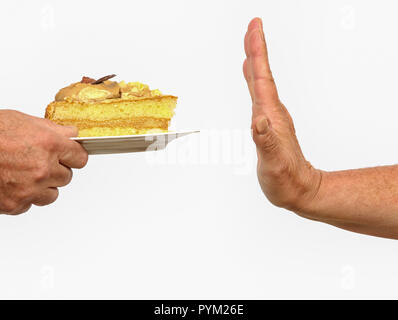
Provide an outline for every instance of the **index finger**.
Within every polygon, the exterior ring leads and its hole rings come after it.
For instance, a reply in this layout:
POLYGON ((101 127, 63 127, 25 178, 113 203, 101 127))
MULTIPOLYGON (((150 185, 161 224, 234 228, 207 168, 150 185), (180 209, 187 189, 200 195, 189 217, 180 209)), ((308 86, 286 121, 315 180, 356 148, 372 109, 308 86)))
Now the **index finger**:
POLYGON ((81 144, 68 138, 64 138, 59 141, 59 149, 58 158, 60 163, 70 168, 77 168, 79 169, 84 167, 87 163, 88 159, 88 155, 87 151, 83 148, 81 144))
POLYGON ((279 101, 277 90, 271 71, 268 59, 268 54, 264 34, 262 28, 262 24, 260 19, 254 19, 249 27, 246 43, 247 42, 248 67, 251 78, 251 83, 254 103, 258 106, 278 103, 279 101))

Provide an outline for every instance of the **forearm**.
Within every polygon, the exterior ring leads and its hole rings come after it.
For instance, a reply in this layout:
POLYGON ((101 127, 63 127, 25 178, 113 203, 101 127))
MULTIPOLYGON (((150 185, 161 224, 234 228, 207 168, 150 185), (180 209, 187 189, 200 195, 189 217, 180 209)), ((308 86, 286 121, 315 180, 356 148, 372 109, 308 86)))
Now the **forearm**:
POLYGON ((301 207, 294 210, 300 215, 315 220, 324 222, 351 231, 372 235, 398 239, 398 166, 390 166, 386 167, 381 167, 335 172, 322 172, 322 179, 318 190, 314 199, 301 207))

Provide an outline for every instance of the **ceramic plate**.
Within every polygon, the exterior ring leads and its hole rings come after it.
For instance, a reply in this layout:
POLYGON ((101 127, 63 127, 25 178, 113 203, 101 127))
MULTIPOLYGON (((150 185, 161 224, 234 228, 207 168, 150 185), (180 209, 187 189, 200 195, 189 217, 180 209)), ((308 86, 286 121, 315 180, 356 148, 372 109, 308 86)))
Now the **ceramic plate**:
POLYGON ((181 131, 161 133, 137 135, 121 136, 93 137, 83 137, 71 138, 74 140, 80 142, 90 155, 99 154, 107 154, 126 153, 141 152, 161 150, 165 148, 169 142, 181 137, 191 134, 200 132, 196 130, 194 131, 181 131))

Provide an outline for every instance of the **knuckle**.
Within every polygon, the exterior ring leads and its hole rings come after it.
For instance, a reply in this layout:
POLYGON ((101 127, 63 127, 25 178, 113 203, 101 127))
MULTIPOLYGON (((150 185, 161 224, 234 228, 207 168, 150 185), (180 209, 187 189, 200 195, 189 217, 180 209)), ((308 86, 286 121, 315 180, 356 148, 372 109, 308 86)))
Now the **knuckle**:
POLYGON ((39 165, 33 173, 33 178, 35 182, 41 182, 47 180, 50 176, 50 174, 49 165, 45 163, 40 165, 39 165))
POLYGON ((266 83, 269 85, 276 85, 275 80, 271 72, 269 70, 265 72, 260 74, 255 74, 254 76, 254 80, 258 82, 256 83, 262 87, 264 87, 264 83, 266 83))
POLYGON ((48 150, 52 150, 56 147, 57 143, 57 138, 55 134, 50 133, 50 131, 48 131, 43 134, 42 134, 40 138, 40 145, 48 150))

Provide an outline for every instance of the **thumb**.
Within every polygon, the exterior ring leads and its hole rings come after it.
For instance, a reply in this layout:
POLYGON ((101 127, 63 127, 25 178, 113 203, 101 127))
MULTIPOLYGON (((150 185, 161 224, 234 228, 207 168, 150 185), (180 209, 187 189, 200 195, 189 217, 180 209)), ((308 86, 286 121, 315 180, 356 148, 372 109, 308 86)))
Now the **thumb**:
POLYGON ((61 134, 69 138, 72 137, 77 137, 79 132, 77 127, 73 126, 66 126, 58 125, 57 131, 61 134))
POLYGON ((260 156, 266 159, 264 160, 275 158, 275 156, 279 150, 279 141, 275 133, 272 128, 271 123, 267 117, 263 116, 259 116, 253 123, 253 139, 257 147, 257 150, 260 156))
POLYGON ((44 119, 46 124, 53 130, 57 132, 59 134, 69 138, 72 137, 77 137, 78 135, 78 128, 74 126, 68 126, 60 125, 50 120, 46 119, 44 119))

